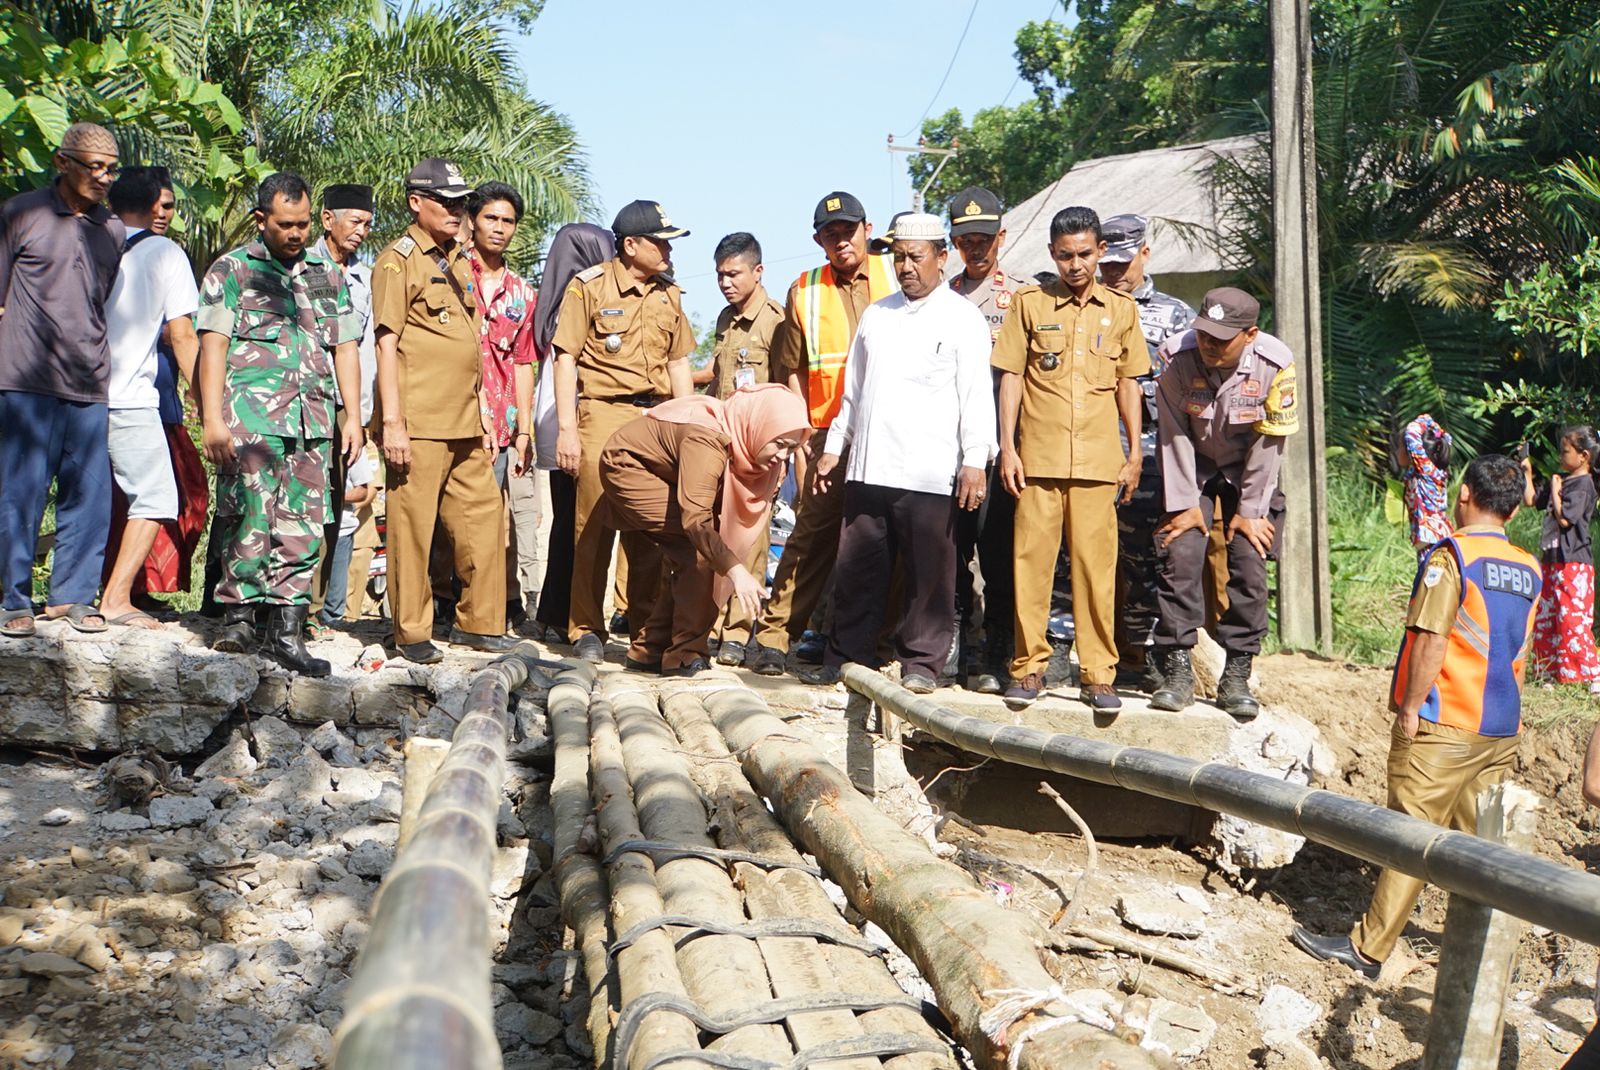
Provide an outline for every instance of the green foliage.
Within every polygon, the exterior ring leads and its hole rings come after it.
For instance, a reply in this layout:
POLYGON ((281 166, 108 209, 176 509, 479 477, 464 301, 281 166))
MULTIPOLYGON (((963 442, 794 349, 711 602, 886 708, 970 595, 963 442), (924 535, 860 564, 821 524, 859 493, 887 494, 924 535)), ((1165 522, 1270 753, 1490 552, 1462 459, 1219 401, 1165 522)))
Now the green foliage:
POLYGON ((11 60, 0 67, 0 198, 45 184, 52 172, 51 158, 71 121, 95 121, 112 129, 122 144, 124 156, 170 161, 204 159, 208 164, 205 185, 197 190, 191 211, 220 218, 219 197, 231 186, 254 180, 258 169, 253 154, 237 152, 242 117, 219 86, 190 74, 171 49, 143 30, 91 40, 80 37, 61 43, 16 8, 0 7, 0 50, 11 60))
POLYGON ((1540 353, 1568 354, 1575 353, 1580 360, 1587 360, 1592 345, 1600 345, 1600 239, 1592 239, 1581 252, 1562 263, 1541 262, 1531 276, 1515 282, 1505 282, 1504 296, 1493 303, 1493 315, 1496 320, 1506 323, 1513 334, 1533 341, 1540 353))

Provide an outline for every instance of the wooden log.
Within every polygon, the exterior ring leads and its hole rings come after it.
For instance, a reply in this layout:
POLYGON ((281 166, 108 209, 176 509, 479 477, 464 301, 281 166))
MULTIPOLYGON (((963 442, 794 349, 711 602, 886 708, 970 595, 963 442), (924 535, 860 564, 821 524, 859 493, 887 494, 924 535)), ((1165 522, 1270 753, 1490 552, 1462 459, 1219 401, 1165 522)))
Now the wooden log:
POLYGON ((449 741, 425 737, 413 736, 405 741, 403 749, 404 763, 403 772, 402 802, 397 845, 397 851, 407 845, 415 831, 416 819, 431 784, 450 749, 449 741))
MULTIPOLYGON (((603 689, 589 702, 591 779, 601 841, 608 851, 620 843, 643 839, 609 698, 603 689)), ((649 931, 615 955, 619 1002, 625 1014, 627 1005, 654 992, 686 998, 688 993, 676 961, 672 940, 666 930, 649 931)), ((607 869, 612 892, 611 915, 613 931, 620 935, 640 923, 665 914, 652 859, 635 851, 621 854, 607 869)), ((691 1020, 675 1012, 663 1009, 645 1015, 631 1048, 617 1064, 624 1070, 643 1067, 660 1055, 700 1051, 697 1028, 691 1020)))
MULTIPOLYGON (((1424 1070, 1492 1070, 1500 1065, 1505 1006, 1511 972, 1525 924, 1514 917, 1454 893, 1449 897, 1432 1010, 1422 1065, 1424 1070)), ((1537 826, 1538 796, 1514 784, 1504 782, 1485 789, 1477 798, 1478 836, 1522 850, 1531 850, 1537 826)))
MULTIPOLYGON (((707 829, 706 809, 670 728, 663 721, 653 692, 616 693, 612 705, 641 829, 647 839, 689 847, 715 847, 707 829)), ((760 951, 751 939, 734 935, 702 934, 680 942, 677 952, 678 967, 688 993, 707 1014, 730 1015, 751 1011, 774 995, 760 951)), ((737 927, 747 921, 744 905, 723 864, 699 857, 667 857, 655 865, 655 877, 666 912, 737 927)), ((738 1028, 706 1042, 707 1051, 781 1059, 794 1053, 782 1028, 774 1024, 756 1024, 738 1028)))
POLYGON ((1005 1067, 1011 1047, 1028 1035, 1016 1065, 1034 1069, 1084 1066, 1107 1070, 1127 1070, 1157 1066, 1149 1054, 1108 1032, 1078 1021, 1058 1021, 1072 1012, 1051 998, 1060 988, 1042 964, 1041 950, 1050 938, 1043 928, 1018 912, 1005 910, 975 886, 969 874, 934 857, 925 844, 882 813, 810 744, 800 741, 752 692, 728 690, 708 695, 705 708, 742 762, 746 775, 770 800, 785 826, 839 881, 855 908, 883 928, 913 960, 934 989, 960 1040, 983 1066, 1005 1067), (997 1038, 989 1037, 982 1016, 1003 1004, 1019 1008, 1010 1021, 988 1021, 997 1038), (1048 1031, 1028 1033, 1049 1024, 1048 1031))
POLYGON ((496 819, 504 780, 510 692, 527 678, 527 665, 514 656, 498 660, 473 679, 464 716, 457 726, 445 760, 429 783, 410 841, 399 853, 375 901, 370 934, 359 956, 345 1000, 345 1014, 333 1041, 335 1070, 423 1070, 446 1066, 468 1070, 499 1070, 501 1059, 492 1019, 489 908, 489 878, 496 841, 496 819))
MULTIPOLYGON (((795 865, 805 861, 746 778, 706 712, 701 694, 682 693, 663 697, 663 712, 685 748, 696 758, 690 772, 712 804, 719 845, 795 865)), ((774 978, 808 976, 817 981, 817 987, 892 997, 902 992, 883 962, 855 948, 796 937, 759 941, 774 978), (831 975, 831 983, 822 983, 814 971, 818 961, 831 975)), ((753 917, 776 916, 780 912, 836 924, 841 935, 854 935, 815 876, 797 869, 779 869, 768 872, 745 862, 736 866, 753 917)), ((908 1034, 936 1044, 943 1039, 920 1015, 905 1007, 887 1007, 855 1015, 845 1010, 793 1016, 785 1021, 798 1046, 816 1042, 815 1038, 832 1039, 871 1032, 908 1034)), ((954 1070, 958 1065, 952 1053, 916 1052, 887 1058, 883 1064, 888 1070, 954 1070)))
POLYGON ((553 742, 554 770, 550 793, 554 830, 553 877, 559 892, 564 923, 571 929, 583 962, 590 1002, 586 1024, 592 1043, 596 1068, 610 1065, 609 1040, 612 1015, 617 1009, 616 983, 607 959, 608 931, 607 921, 608 885, 595 852, 598 846, 597 834, 590 823, 593 808, 589 787, 589 698, 593 680, 592 671, 571 670, 558 676, 546 702, 553 742))

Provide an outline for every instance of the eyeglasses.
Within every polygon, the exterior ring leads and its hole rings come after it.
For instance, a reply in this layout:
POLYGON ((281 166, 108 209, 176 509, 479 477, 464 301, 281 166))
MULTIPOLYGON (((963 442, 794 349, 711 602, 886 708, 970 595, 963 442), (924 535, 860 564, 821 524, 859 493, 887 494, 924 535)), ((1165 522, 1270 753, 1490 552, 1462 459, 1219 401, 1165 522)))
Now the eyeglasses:
POLYGON ((120 165, 116 162, 107 163, 86 161, 75 155, 64 150, 59 150, 60 155, 70 160, 86 171, 92 176, 117 178, 121 170, 120 165))

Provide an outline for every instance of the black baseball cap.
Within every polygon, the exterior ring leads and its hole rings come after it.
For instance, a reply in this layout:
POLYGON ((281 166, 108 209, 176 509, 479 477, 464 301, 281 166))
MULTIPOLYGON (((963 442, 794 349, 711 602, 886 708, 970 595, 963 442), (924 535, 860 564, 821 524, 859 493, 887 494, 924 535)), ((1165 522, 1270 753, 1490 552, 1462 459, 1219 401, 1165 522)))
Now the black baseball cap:
POLYGON ((690 235, 690 231, 673 225, 658 202, 646 200, 636 200, 624 206, 615 217, 611 229, 618 239, 629 237, 649 237, 662 240, 668 240, 690 235))
POLYGON ((1121 263, 1131 262, 1146 244, 1149 221, 1147 217, 1134 214, 1119 214, 1103 220, 1101 226, 1102 239, 1107 247, 1100 262, 1121 263))
POLYGON ((350 209, 374 212, 374 195, 372 187, 358 184, 332 184, 325 187, 322 200, 324 209, 332 211, 350 209))
POLYGON ((429 193, 441 198, 454 199, 467 197, 474 191, 466 182, 456 164, 443 158, 431 157, 419 162, 408 174, 405 183, 407 192, 429 193))
POLYGON ((875 255, 880 255, 890 253, 895 233, 895 227, 899 220, 906 216, 913 214, 909 209, 897 213, 893 216, 887 229, 882 236, 872 238, 868 244, 868 252, 875 255))
POLYGON ((989 190, 979 187, 970 187, 955 194, 949 203, 950 233, 952 238, 971 233, 991 235, 998 234, 1002 224, 1002 209, 1000 199, 989 190))
POLYGON ((851 194, 840 191, 835 191, 828 194, 818 202, 813 218, 813 228, 815 232, 833 221, 862 222, 866 220, 866 212, 860 201, 851 194))
POLYGON ((1243 330, 1256 326, 1260 308, 1258 300, 1242 290, 1231 287, 1218 287, 1206 292, 1192 327, 1222 341, 1230 341, 1243 330))

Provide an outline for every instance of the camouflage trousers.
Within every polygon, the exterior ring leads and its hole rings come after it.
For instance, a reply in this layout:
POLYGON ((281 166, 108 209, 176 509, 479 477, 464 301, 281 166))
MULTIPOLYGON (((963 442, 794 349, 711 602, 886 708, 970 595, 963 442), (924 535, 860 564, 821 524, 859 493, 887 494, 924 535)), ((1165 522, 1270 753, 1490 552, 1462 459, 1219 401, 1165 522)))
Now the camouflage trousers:
POLYGON ((301 439, 267 435, 234 435, 237 464, 218 469, 218 514, 236 516, 231 537, 221 551, 222 570, 215 596, 217 603, 308 604, 330 507, 328 482, 332 442, 327 439, 301 439))

